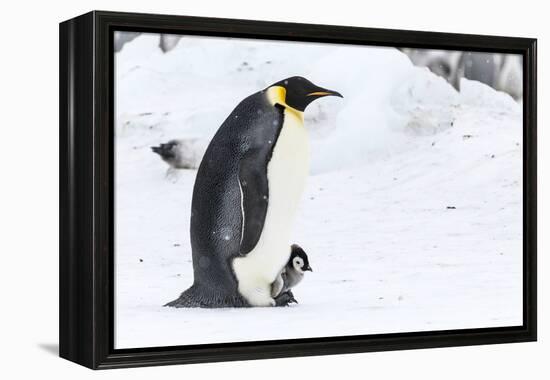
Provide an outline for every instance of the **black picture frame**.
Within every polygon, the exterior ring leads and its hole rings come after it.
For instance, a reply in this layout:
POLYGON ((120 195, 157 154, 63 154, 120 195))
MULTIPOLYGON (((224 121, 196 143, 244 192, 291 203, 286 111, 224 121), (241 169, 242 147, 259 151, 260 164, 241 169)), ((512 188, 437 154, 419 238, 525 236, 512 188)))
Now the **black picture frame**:
POLYGON ((60 23, 60 295, 60 356, 90 368, 96 369, 317 355, 469 345, 535 341, 537 336, 537 207, 536 128, 537 122, 536 39, 394 30, 196 17, 94 11, 60 23), (113 266, 114 247, 113 196, 113 31, 133 31, 210 36, 223 36, 311 42, 494 52, 522 54, 524 67, 523 133, 523 325, 508 327, 301 339, 128 349, 114 349, 113 340, 114 319, 113 266))

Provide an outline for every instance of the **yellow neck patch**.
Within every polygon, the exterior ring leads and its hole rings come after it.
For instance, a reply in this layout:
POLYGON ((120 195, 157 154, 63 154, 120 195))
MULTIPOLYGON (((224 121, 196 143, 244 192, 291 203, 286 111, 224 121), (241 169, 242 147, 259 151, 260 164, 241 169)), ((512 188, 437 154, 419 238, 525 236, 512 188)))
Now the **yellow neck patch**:
POLYGON ((297 117, 303 122, 303 112, 300 111, 290 106, 286 102, 286 89, 281 86, 273 86, 268 88, 267 93, 267 97, 271 105, 279 104, 285 107, 286 110, 297 117))

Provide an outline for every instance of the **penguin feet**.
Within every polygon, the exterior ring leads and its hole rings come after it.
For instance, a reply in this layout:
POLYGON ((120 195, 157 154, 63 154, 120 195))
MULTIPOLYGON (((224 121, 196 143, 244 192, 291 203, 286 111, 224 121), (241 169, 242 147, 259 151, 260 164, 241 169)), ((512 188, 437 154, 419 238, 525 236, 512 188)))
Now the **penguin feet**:
POLYGON ((298 302, 294 297, 294 296, 290 290, 289 291, 282 293, 275 298, 275 305, 278 306, 290 306, 290 304, 295 303, 297 304, 298 302))
POLYGON ((246 307, 250 306, 246 302, 240 295, 217 293, 194 284, 188 289, 181 294, 179 298, 164 305, 168 307, 183 308, 214 308, 237 307, 246 307))

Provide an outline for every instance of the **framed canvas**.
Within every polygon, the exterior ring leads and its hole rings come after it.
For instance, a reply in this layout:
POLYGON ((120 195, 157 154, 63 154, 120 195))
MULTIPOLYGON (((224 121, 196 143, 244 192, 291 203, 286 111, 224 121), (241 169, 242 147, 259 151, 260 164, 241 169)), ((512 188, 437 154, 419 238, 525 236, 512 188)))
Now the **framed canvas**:
POLYGON ((93 369, 532 341, 536 340, 536 39, 270 22, 93 11, 60 24, 60 356, 93 369))

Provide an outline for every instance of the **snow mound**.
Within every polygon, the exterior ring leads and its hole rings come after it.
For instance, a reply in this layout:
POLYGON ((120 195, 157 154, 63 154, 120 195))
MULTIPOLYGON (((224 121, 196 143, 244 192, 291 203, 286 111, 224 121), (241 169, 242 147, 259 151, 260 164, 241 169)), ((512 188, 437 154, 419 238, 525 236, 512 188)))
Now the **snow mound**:
POLYGON ((125 46, 117 56, 117 136, 124 137, 143 134, 149 137, 148 144, 154 145, 170 139, 202 139, 203 143, 194 145, 199 151, 187 154, 199 158, 218 127, 241 99, 283 78, 294 75, 303 75, 321 86, 337 90, 344 95, 344 99, 326 98, 312 104, 305 113, 306 125, 311 132, 312 144, 312 174, 316 174, 369 163, 408 148, 410 139, 417 135, 432 135, 451 127, 459 104, 486 106, 488 102, 496 102, 504 108, 520 107, 509 97, 477 82, 464 81, 460 95, 445 81, 426 69, 415 67, 405 55, 393 48, 382 48, 312 44, 304 45, 287 42, 265 42, 270 48, 262 48, 254 41, 217 38, 183 37, 175 49, 164 55, 158 46, 158 35, 144 34, 125 46))
POLYGON ((510 95, 504 92, 498 91, 480 82, 462 78, 460 84, 460 102, 465 105, 483 108, 500 109, 504 112, 517 114, 522 112, 520 104, 513 99, 510 95))

